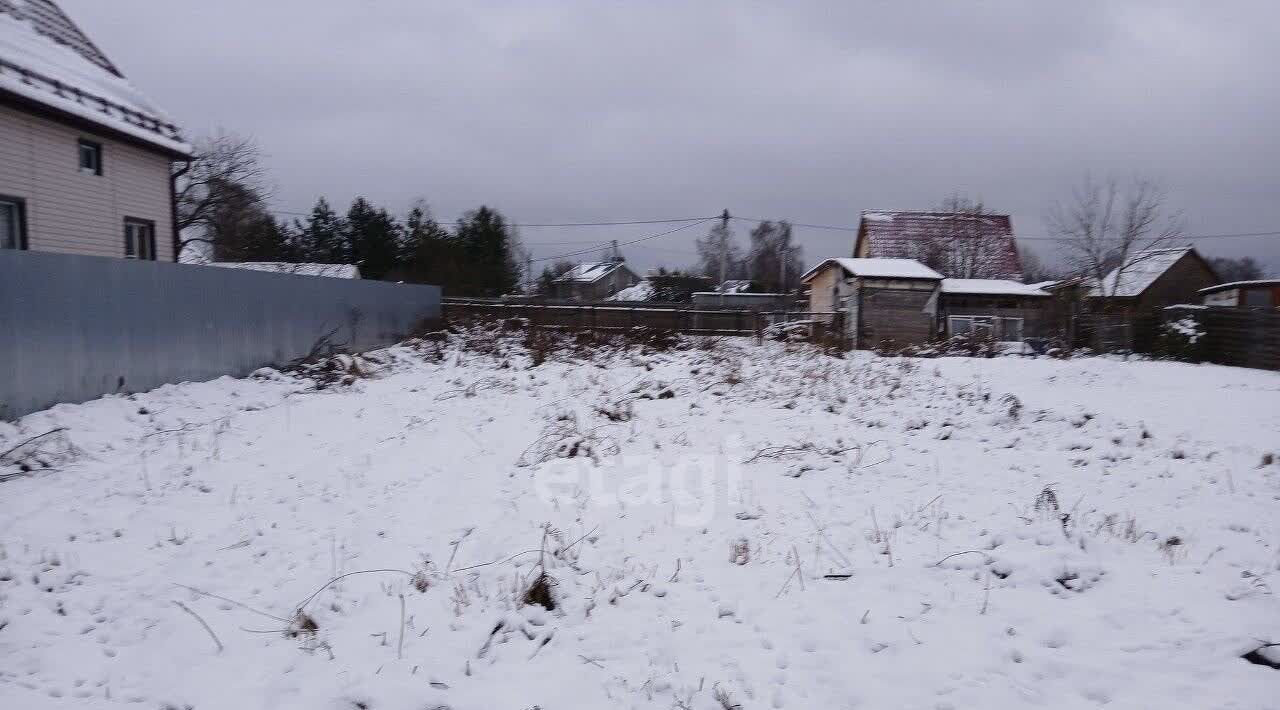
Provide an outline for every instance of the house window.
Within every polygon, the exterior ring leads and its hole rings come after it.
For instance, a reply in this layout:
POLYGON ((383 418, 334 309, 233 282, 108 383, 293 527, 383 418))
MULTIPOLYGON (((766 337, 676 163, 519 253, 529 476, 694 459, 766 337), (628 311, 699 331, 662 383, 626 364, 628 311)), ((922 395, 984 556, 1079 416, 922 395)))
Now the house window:
POLYGON ((145 260, 156 260, 156 243, 154 222, 126 217, 124 234, 125 240, 125 258, 145 260))
POLYGON ((99 176, 103 174, 102 155, 102 144, 84 139, 80 139, 78 143, 79 166, 81 173, 99 176))
POLYGON ((948 326, 951 336, 966 335, 972 334, 984 338, 992 338, 1002 342, 1021 342, 1023 338, 1023 319, 1012 317, 980 316, 948 316, 948 326))
POLYGON ((0 249, 25 249, 23 202, 19 199, 0 196, 0 249))

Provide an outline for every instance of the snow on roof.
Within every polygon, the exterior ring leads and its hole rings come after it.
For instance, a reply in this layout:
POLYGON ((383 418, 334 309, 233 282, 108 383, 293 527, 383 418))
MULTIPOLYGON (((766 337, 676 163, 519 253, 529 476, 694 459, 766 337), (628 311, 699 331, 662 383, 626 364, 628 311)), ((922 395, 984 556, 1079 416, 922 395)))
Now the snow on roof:
POLYGON ((0 89, 60 111, 125 134, 171 152, 187 155, 192 151, 168 116, 133 86, 105 56, 51 0, 0 0, 0 89))
POLYGON ((1236 288, 1261 287, 1280 287, 1280 279, 1263 279, 1261 280, 1254 280, 1238 281, 1220 284, 1199 290, 1199 293, 1211 293, 1236 288))
POLYGON ((1049 296, 1050 294, 1033 285, 1023 284, 1015 281, 998 279, 952 279, 948 278, 942 280, 942 292, 956 294, 997 295, 1032 296, 1049 296))
POLYGON ((820 270, 829 264, 837 264, 850 274, 861 277, 880 278, 922 279, 939 280, 943 278, 941 274, 915 260, 899 258, 831 258, 821 263, 810 270, 802 277, 802 281, 807 281, 820 270))
POLYGON ((1106 290, 1094 286, 1090 291, 1089 296, 1133 297, 1140 295, 1166 271, 1187 253, 1193 251, 1193 247, 1176 247, 1144 250, 1137 253, 1129 261, 1129 265, 1122 270, 1116 269, 1107 274, 1103 281, 1106 290))
POLYGON ((743 293, 750 289, 753 285, 752 281, 748 279, 739 279, 735 280, 727 280, 715 288, 717 292, 726 294, 743 293))
POLYGON ((634 285, 620 290, 615 294, 605 300, 618 301, 646 301, 653 297, 655 290, 651 281, 647 280, 642 280, 634 285))
POLYGON ((965 273, 991 278, 1019 279, 1022 269, 1009 215, 887 210, 866 210, 862 212, 855 253, 875 258, 919 258, 939 251, 939 247, 960 240, 980 240, 981 246, 975 258, 981 262, 967 265, 965 273))
POLYGON ((281 262, 215 262, 207 265, 212 266, 274 273, 346 279, 361 279, 358 266, 347 264, 291 263, 281 262))
POLYGON ((609 262, 595 262, 578 264, 555 280, 558 282, 592 283, 608 275, 621 266, 624 262, 616 261, 609 262))

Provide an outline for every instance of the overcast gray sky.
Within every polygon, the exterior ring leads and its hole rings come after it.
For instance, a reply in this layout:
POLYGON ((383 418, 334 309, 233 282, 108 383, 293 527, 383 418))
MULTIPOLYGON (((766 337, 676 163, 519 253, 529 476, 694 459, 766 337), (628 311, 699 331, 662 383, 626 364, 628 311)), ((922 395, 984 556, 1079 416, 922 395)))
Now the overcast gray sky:
MULTIPOLYGON (((1192 234, 1280 231, 1280 41, 1280 2, 1117 1, 1035 2, 616 2, 601 0, 484 2, 261 0, 62 0, 62 4, 122 70, 195 136, 222 127, 255 137, 267 154, 277 209, 306 211, 320 194, 343 206, 358 193, 399 212, 421 197, 444 219, 485 202, 519 222, 619 220, 731 213, 853 227, 862 208, 925 209, 958 191, 1012 214, 1019 237, 1042 237, 1044 211, 1085 175, 1147 175, 1163 181, 1192 234)), ((635 238, 661 230, 652 227, 521 230, 539 258, 575 249, 576 244, 536 244, 635 238)), ((698 227, 623 250, 639 266, 690 264, 698 227)), ((1255 255, 1280 274, 1280 236, 1199 241, 1207 255, 1255 255)), ((852 234, 799 228, 808 261, 851 253, 852 234)), ((1026 241, 1046 257, 1057 248, 1051 241, 1026 241)))

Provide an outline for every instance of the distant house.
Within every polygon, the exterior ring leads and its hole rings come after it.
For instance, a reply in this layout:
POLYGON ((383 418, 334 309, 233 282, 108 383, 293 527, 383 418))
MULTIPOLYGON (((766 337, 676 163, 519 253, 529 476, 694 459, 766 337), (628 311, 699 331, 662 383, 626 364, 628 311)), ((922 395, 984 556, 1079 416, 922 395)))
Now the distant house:
POLYGON ((803 275, 801 281, 810 287, 810 310, 814 312, 844 312, 848 329, 855 348, 871 348, 925 343, 933 339, 936 328, 942 274, 914 260, 898 258, 833 258, 822 262, 803 275))
POLYGON ((21 249, 172 262, 175 255, 175 217, 170 162, 190 159, 192 151, 178 128, 157 106, 144 96, 52 0, 0 0, 0 249, 21 249))
POLYGON ((942 279, 939 315, 940 333, 946 337, 972 334, 985 335, 1002 342, 1020 342, 1027 338, 1047 336, 1051 326, 1047 317, 1051 294, 1034 285, 1028 285, 1008 280, 982 279, 949 279, 942 279))
POLYGON ((693 293, 713 290, 714 282, 712 278, 679 273, 650 273, 645 281, 652 286, 652 295, 648 300, 667 302, 687 303, 691 301, 693 293))
POLYGON ((280 262, 213 262, 206 265, 216 267, 241 269, 274 273, 346 279, 360 279, 361 275, 357 266, 348 264, 294 263, 280 262))
POLYGON ((1216 285, 1200 290, 1204 305, 1243 308, 1280 309, 1280 279, 1269 279, 1265 280, 1240 281, 1216 285))
POLYGON ((579 264, 552 282, 552 297, 556 299, 587 301, 606 300, 623 290, 636 284, 641 280, 623 261, 614 259, 610 261, 579 264))
POLYGON ((1087 303, 1091 311, 1133 315, 1150 315, 1169 305, 1199 303, 1201 290, 1218 284, 1220 280, 1210 266, 1192 246, 1145 250, 1134 255, 1125 269, 1115 269, 1108 273, 1101 285, 1093 283, 1087 293, 1087 303))
POLYGON ((1022 280, 1022 267, 1009 215, 941 212, 868 210, 862 213, 853 253, 857 258, 888 258, 916 260, 950 278, 972 278, 1022 280))
POLYGON ((792 311, 803 309, 797 307, 797 298, 794 294, 780 293, 755 293, 743 291, 708 291, 692 293, 692 302, 694 307, 709 309, 730 309, 760 311, 792 311))

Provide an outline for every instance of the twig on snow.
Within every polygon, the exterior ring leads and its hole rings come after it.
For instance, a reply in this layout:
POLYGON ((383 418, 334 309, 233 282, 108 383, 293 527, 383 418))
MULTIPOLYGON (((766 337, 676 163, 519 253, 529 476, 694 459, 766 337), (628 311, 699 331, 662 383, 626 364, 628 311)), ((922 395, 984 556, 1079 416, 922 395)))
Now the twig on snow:
POLYGON ((249 606, 241 602, 222 596, 206 592, 197 588, 178 583, 173 583, 177 586, 188 590, 199 595, 223 601, 268 618, 285 623, 289 623, 289 619, 282 618, 249 606))
POLYGON ((411 578, 415 575, 413 573, 398 569, 371 569, 349 572, 335 577, 324 584, 296 607, 300 611, 317 596, 331 586, 331 585, 348 577, 365 574, 384 573, 399 573, 411 578))
POLYGON ((56 433, 66 431, 68 427, 59 427, 29 438, 6 450, 0 453, 0 461, 22 448, 38 440, 56 433))
POLYGON ((206 623, 204 619, 180 601, 174 600, 172 602, 185 612, 197 620, 210 636, 216 644, 218 653, 221 653, 224 649, 223 645, 210 626, 206 623))
POLYGON ((965 550, 948 555, 932 565, 935 567, 939 566, 947 560, 960 555, 967 554, 979 554, 983 555, 987 562, 990 562, 992 558, 985 553, 979 550, 965 550))

